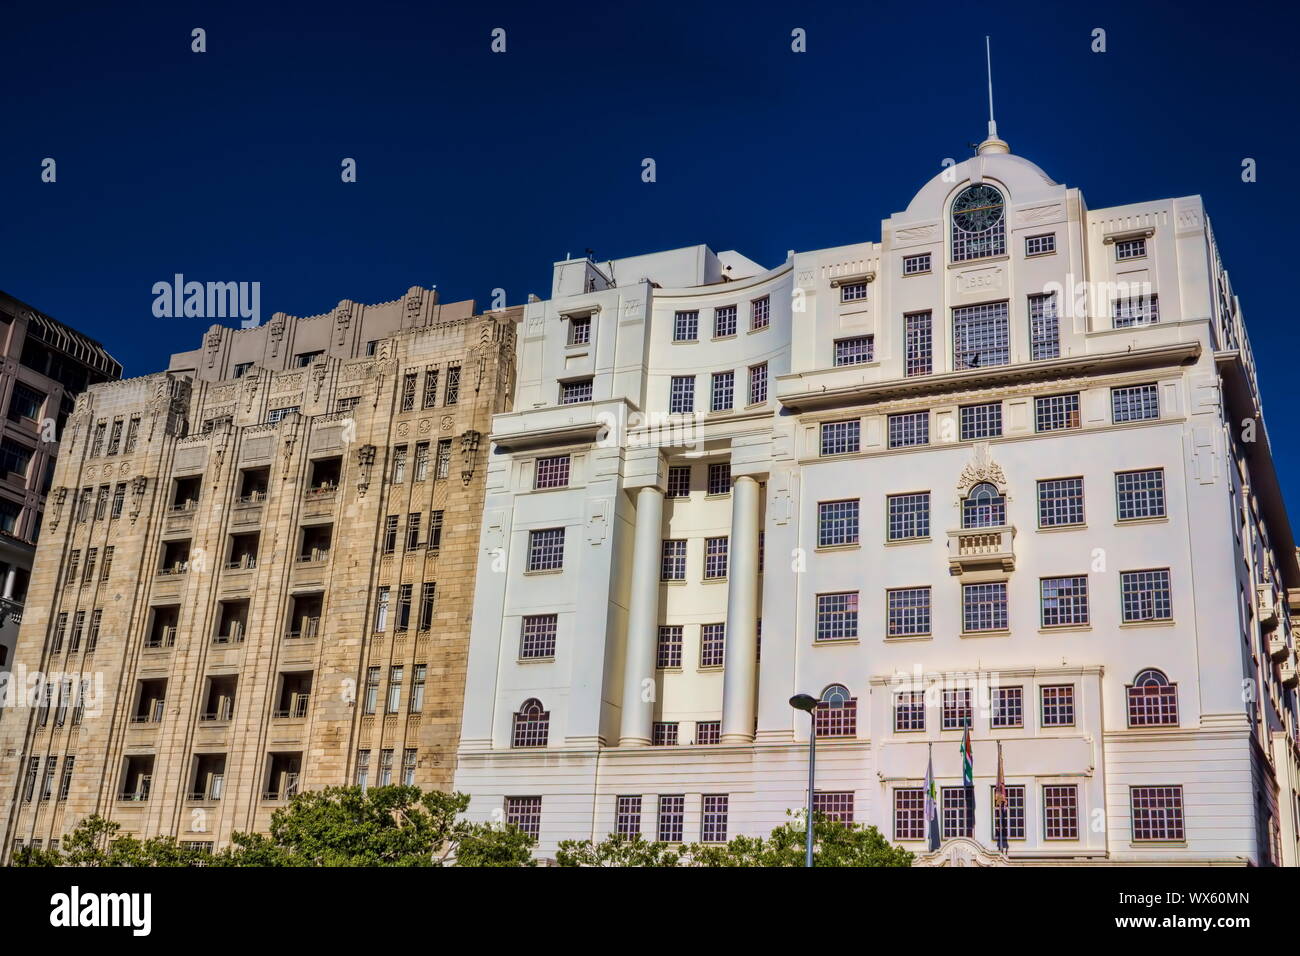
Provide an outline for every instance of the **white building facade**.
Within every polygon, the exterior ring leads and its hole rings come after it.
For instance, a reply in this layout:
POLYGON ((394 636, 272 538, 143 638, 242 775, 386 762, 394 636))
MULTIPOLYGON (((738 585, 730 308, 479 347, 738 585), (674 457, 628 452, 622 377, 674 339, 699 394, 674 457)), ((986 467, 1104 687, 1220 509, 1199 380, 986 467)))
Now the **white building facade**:
POLYGON ((514 411, 494 418, 456 788, 471 795, 474 819, 506 818, 536 833, 544 857, 563 839, 599 839, 616 832, 687 843, 769 832, 805 803, 809 731, 818 726, 817 806, 832 816, 877 826, 887 838, 937 863, 956 845, 988 862, 1296 865, 1300 765, 1292 604, 1300 605, 1300 569, 1263 426, 1250 347, 1199 196, 1089 211, 1079 190, 1056 183, 992 135, 972 158, 939 174, 881 228, 881 241, 791 255, 776 269, 701 246, 598 264, 586 259, 557 262, 551 298, 525 306, 514 411), (945 847, 927 856, 922 784, 932 755, 945 847), (1006 852, 997 851, 992 808, 1000 747, 1007 789, 1006 852), (960 741, 969 726, 974 754, 973 811, 963 788, 960 741), (787 702, 799 692, 822 700, 812 721, 787 702))

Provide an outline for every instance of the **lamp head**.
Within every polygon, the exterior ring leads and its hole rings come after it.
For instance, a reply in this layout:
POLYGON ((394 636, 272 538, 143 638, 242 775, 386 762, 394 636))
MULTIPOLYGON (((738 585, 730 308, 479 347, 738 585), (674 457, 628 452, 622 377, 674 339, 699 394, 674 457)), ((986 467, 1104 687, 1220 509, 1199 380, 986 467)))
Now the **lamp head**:
POLYGON ((789 704, 795 709, 811 713, 816 707, 818 702, 816 698, 806 694, 797 694, 789 699, 789 704))

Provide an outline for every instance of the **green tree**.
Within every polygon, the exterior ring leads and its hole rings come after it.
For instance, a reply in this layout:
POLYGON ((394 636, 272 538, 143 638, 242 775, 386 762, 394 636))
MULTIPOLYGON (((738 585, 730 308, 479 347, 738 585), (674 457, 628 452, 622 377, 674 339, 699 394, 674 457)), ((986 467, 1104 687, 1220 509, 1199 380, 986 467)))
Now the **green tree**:
MULTIPOLYGON (((909 867, 914 859, 914 854, 889 843, 874 826, 833 821, 818 812, 814 817, 814 865, 824 867, 909 867)), ((775 829, 767 838, 739 836, 724 845, 692 844, 688 851, 694 865, 706 867, 804 867, 806 860, 806 828, 802 816, 796 820, 788 810, 790 821, 775 829)))
POLYGON ((559 845, 556 859, 557 865, 564 867, 676 867, 682 864, 683 849, 666 843, 644 841, 640 835, 630 837, 612 834, 599 843, 588 841, 562 841, 559 845))
POLYGON ((530 852, 536 841, 516 827, 471 823, 460 818, 468 805, 469 797, 402 785, 372 788, 336 787, 296 795, 289 805, 274 812, 268 833, 234 833, 231 846, 215 854, 181 846, 172 837, 139 838, 117 835, 121 825, 98 816, 87 818, 67 837, 60 851, 28 848, 14 854, 15 866, 146 867, 205 865, 247 867, 324 866, 536 866, 530 852))

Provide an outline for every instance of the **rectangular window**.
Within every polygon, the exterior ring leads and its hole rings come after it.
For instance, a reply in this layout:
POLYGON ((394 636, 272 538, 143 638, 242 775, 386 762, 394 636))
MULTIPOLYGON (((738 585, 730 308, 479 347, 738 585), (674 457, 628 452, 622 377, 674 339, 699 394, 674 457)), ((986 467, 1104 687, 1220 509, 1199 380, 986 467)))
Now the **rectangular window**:
POLYGON ((376 608, 375 629, 376 633, 386 631, 391 595, 391 588, 387 586, 378 587, 376 608))
POLYGON ((690 413, 694 411, 695 376, 672 376, 670 380, 669 413, 690 413))
POLYGON ((712 373, 711 384, 711 411, 731 410, 734 406, 734 393, 735 375, 734 371, 712 373))
POLYGON ((1123 623, 1131 623, 1172 620, 1170 569, 1148 570, 1121 572, 1123 623))
POLYGON ((414 470, 413 481, 420 482, 427 480, 429 472, 430 457, 430 445, 429 441, 417 442, 415 447, 414 470))
POLYGON ((925 797, 923 788, 896 788, 894 792, 894 840, 899 841, 917 841, 926 839, 925 797))
POLYGON ((1004 301, 952 309, 954 370, 981 368, 1004 365, 1010 362, 1008 320, 1008 303, 1004 301))
POLYGON ((669 466, 668 471, 666 497, 671 498, 688 498, 690 493, 690 466, 669 466))
POLYGON ((820 456, 828 456, 856 453, 860 450, 860 420, 855 420, 822 423, 820 430, 820 456))
POLYGON ((1056 252, 1055 234, 1049 234, 1027 237, 1025 241, 1025 256, 1035 256, 1048 254, 1056 252))
MULTIPOLYGON (((288 414, 295 414, 299 412, 300 406, 290 406, 281 408, 271 409, 268 413, 268 423, 273 424, 280 423, 288 414)), ((110 442, 110 449, 113 447, 110 442)), ((114 453, 110 450, 110 454, 114 453)))
POLYGON ((683 539, 670 539, 662 541, 661 566, 661 581, 684 581, 686 577, 686 558, 687 542, 683 539))
POLYGON ((135 450, 141 418, 138 416, 134 416, 129 420, 128 425, 124 448, 124 453, 130 453, 135 450))
POLYGON ((1150 325, 1160 322, 1158 297, 1154 294, 1116 299, 1113 304, 1113 327, 1121 328, 1150 325))
POLYGON ((435 478, 441 480, 449 477, 451 461, 452 445, 452 439, 440 439, 436 451, 435 478))
POLYGON ((727 536, 706 537, 705 568, 704 576, 706 580, 726 578, 728 571, 728 550, 729 540, 727 536))
POLYGON ((421 587, 418 628, 422 631, 427 631, 431 629, 433 620, 436 598, 436 582, 424 582, 421 587))
POLYGON ((707 495, 712 496, 729 494, 731 490, 731 467, 729 461, 719 463, 713 463, 708 466, 707 495))
POLYGON ((405 786, 415 786, 415 773, 417 765, 417 757, 418 749, 414 748, 408 748, 403 750, 402 773, 402 784, 405 786))
POLYGON ((658 638, 656 656, 656 667, 661 668, 674 668, 681 667, 682 663, 683 629, 682 625, 663 625, 658 628, 658 638))
POLYGON ((931 272, 931 253, 914 254, 903 258, 903 275, 908 276, 931 272))
POLYGON ((359 395, 350 397, 345 397, 337 399, 335 408, 336 412, 346 412, 355 409, 359 405, 360 399, 359 395))
POLYGON ((431 511, 429 533, 427 544, 427 549, 436 551, 440 549, 444 519, 444 512, 441 510, 431 511))
POLYGON ((731 305, 714 309, 714 337, 722 337, 735 336, 737 329, 737 309, 736 305, 731 305))
POLYGON ((1130 788, 1132 837, 1135 842, 1180 841, 1185 839, 1183 807, 1183 788, 1179 786, 1136 786, 1130 788))
POLYGON ((569 318, 569 325, 568 344, 572 346, 589 344, 590 340, 591 324, 591 316, 574 316, 569 318))
POLYGON ((840 285, 841 298, 841 302, 845 303, 861 301, 866 299, 868 294, 868 282, 855 282, 846 284, 840 285))
POLYGON ((460 383, 461 366, 457 365, 449 365, 447 369, 447 375, 444 396, 444 405, 454 405, 458 403, 460 383))
POLYGON ((925 731, 925 691, 905 691, 897 694, 894 700, 894 732, 902 732, 925 731))
POLYGON ((1031 359, 1036 360, 1059 358, 1060 351, 1057 300, 1055 293, 1030 295, 1028 299, 1030 326, 1031 350, 1031 359))
POLYGON ((64 758, 63 770, 57 799, 61 802, 67 800, 69 795, 75 761, 75 756, 68 756, 64 758))
POLYGON ((14 382, 8 413, 8 419, 17 423, 23 419, 38 420, 46 395, 20 382, 14 382))
POLYGON ((427 368, 424 377, 424 384, 422 400, 422 407, 426 409, 436 407, 439 373, 438 368, 427 368))
POLYGON ((750 330, 755 331, 767 328, 770 320, 770 299, 766 296, 751 301, 751 319, 750 330))
POLYGON ((98 457, 102 452, 103 445, 107 426, 105 422, 100 422, 96 424, 93 434, 90 452, 90 457, 98 457))
POLYGON ((887 540, 894 541, 930 537, 929 514, 930 496, 929 492, 907 494, 891 495, 887 498, 888 517, 887 540))
POLYGON ((998 402, 984 404, 963 406, 959 410, 959 435, 961 441, 968 441, 999 437, 1002 433, 1002 404, 998 402))
POLYGON ((113 519, 120 517, 124 504, 126 488, 126 483, 118 483, 115 487, 110 510, 110 518, 113 519))
POLYGON ((991 687, 990 696, 991 711, 990 716, 990 726, 994 728, 1019 728, 1023 726, 1023 688, 1019 686, 1007 687, 991 687))
POLYGON ((95 578, 95 573, 98 555, 98 548, 91 548, 87 549, 85 567, 82 582, 83 586, 87 585, 93 582, 95 578))
POLYGON ((415 406, 416 394, 418 377, 418 373, 414 372, 407 372, 403 376, 400 410, 404 412, 413 410, 415 406))
POLYGON ((1074 685, 1052 685, 1040 687, 1041 718, 1039 723, 1044 727, 1073 726, 1075 722, 1074 685))
POLYGON ((888 428, 888 448, 923 446, 929 443, 929 411, 896 414, 887 416, 888 428))
POLYGON ((524 797, 505 797, 505 823, 516 827, 524 833, 536 839, 540 833, 542 796, 528 796, 524 797))
POLYGON ((1118 520, 1123 521, 1147 518, 1164 517, 1166 513, 1163 468, 1116 473, 1115 482, 1118 520))
POLYGON ((845 366, 868 363, 873 361, 873 335, 864 335, 835 340, 834 345, 834 366, 845 366))
POLYGON ((765 362, 749 367, 749 404, 753 405, 765 403, 768 398, 768 364, 765 362))
POLYGON ((1041 626, 1045 628, 1063 626, 1081 626, 1089 624, 1089 611, 1087 577, 1081 575, 1040 579, 1041 597, 1041 626))
POLYGON ((630 838, 639 836, 641 831, 641 818, 642 796, 617 796, 616 803, 615 833, 620 836, 630 838))
POLYGON ((1000 824, 1006 828, 1006 840, 1026 840, 1026 824, 1025 803, 1026 789, 1024 785, 1006 785, 1005 790, 1007 802, 1004 810, 999 814, 994 803, 996 796, 996 786, 990 787, 990 807, 994 807, 994 811, 991 815, 991 839, 996 846, 1000 824))
POLYGON ((1078 813, 1078 790, 1076 785, 1043 786, 1044 814, 1044 838, 1050 840, 1076 840, 1079 836, 1078 813))
POLYGON ((703 794, 701 834, 701 841, 705 843, 727 843, 728 823, 728 795, 703 794))
POLYGON ((660 795, 658 801, 658 815, 657 840, 661 842, 678 843, 683 840, 685 795, 660 795))
POLYGON ((931 631, 931 587, 893 589, 887 590, 887 608, 888 614, 887 637, 918 636, 929 635, 931 631))
POLYGON ((970 835, 973 820, 966 787, 942 787, 940 793, 940 827, 942 840, 970 835))
POLYGON ((1118 241, 1114 243, 1116 260, 1121 261, 1137 258, 1146 257, 1146 238, 1136 238, 1134 239, 1118 241))
POLYGON ((1038 523, 1042 528, 1080 525, 1084 524, 1084 498, 1082 477, 1037 481, 1038 523))
POLYGON ((558 619, 557 614, 525 615, 522 621, 520 659, 552 658, 555 654, 558 619))
POLYGON ((390 515, 386 517, 382 549, 382 554, 390 554, 395 553, 398 527, 399 516, 395 515, 390 515))
POLYGON ((406 542, 405 546, 407 550, 414 550, 420 548, 420 534, 422 517, 422 513, 408 513, 406 532, 406 542))
POLYGON ((529 546, 526 570, 531 571, 562 570, 564 556, 565 528, 557 528, 531 531, 529 535, 529 546))
POLYGON ((1159 407, 1157 386, 1153 383, 1129 387, 1117 387, 1111 389, 1112 418, 1115 424, 1134 421, 1151 420, 1159 418, 1159 407))
MULTIPOLYGON (((123 422, 121 418, 113 420, 107 450, 107 455, 116 455, 119 450, 123 426, 123 422)), ((279 411, 287 412, 290 409, 283 409, 279 411)), ((272 421, 278 421, 278 418, 273 418, 272 421)))
POLYGON ((816 624, 815 638, 818 642, 854 639, 858 637, 858 591, 817 595, 816 624))
POLYGON ((970 688, 944 688, 942 694, 942 730, 960 730, 970 726, 973 714, 972 703, 972 694, 970 688))
POLYGON ((568 487, 570 475, 570 464, 571 460, 569 455, 563 455, 537 459, 536 466, 534 487, 539 489, 568 487))
POLYGON ((371 665, 367 670, 367 675, 362 713, 366 715, 374 715, 377 705, 377 700, 380 677, 380 667, 371 665))
POLYGON ((695 745, 715 745, 721 743, 720 721, 712 720, 710 721, 696 721, 695 745))
POLYGON ((676 311, 674 319, 673 341, 682 342, 693 342, 698 340, 698 311, 676 311))
POLYGON ((408 705, 408 712, 415 714, 422 713, 427 679, 427 664, 415 664, 413 671, 413 679, 411 695, 408 705))
POLYGON ((905 315, 905 375, 910 376, 930 374, 933 370, 933 338, 931 313, 927 311, 905 315))
POLYGON ((413 584, 399 584, 396 620, 394 630, 398 632, 404 632, 410 629, 413 593, 413 584))
POLYGON ((1037 433, 1059 430, 1079 428, 1081 423, 1080 416, 1080 400, 1078 392, 1052 396, 1035 398, 1035 424, 1037 433))
MULTIPOLYGON (((401 690, 404 677, 404 666, 391 666, 390 671, 386 712, 391 714, 397 713, 400 707, 401 690)), ((402 587, 409 588, 409 584, 402 587)))
POLYGON ((408 451, 408 447, 405 445, 394 446, 392 480, 392 484, 402 484, 405 480, 408 451))
POLYGON ((561 394, 560 403, 563 405, 583 403, 591 401, 593 396, 593 379, 588 378, 575 381, 561 383, 561 394))
POLYGON ((859 499, 825 502, 818 503, 818 547, 830 547, 857 544, 859 539, 859 499))
POLYGON ((1005 630, 1008 626, 1007 597, 1007 585, 1005 581, 980 584, 963 585, 963 630, 968 633, 995 630, 1005 630))
POLYGON ((725 624, 721 623, 701 625, 701 667, 719 667, 724 664, 725 654, 725 624))
POLYGON ((679 725, 675 722, 654 722, 652 726, 652 746, 676 746, 678 742, 678 733, 679 725))
POLYGON ((855 795, 853 791, 833 792, 817 791, 814 793, 813 808, 814 814, 821 814, 830 821, 847 825, 854 823, 854 801, 855 795))

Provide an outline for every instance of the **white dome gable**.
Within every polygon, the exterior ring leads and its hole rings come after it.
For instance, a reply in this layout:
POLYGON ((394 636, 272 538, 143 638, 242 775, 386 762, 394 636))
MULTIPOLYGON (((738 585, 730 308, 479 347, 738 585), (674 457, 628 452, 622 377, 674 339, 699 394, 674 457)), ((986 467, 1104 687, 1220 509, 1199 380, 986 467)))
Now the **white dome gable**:
POLYGON ((1058 198, 1065 192, 1065 187, 1054 182, 1040 167, 1028 160, 1011 153, 990 153, 975 156, 936 175, 915 195, 905 211, 894 216, 894 221, 930 220, 944 215, 953 196, 963 187, 971 182, 988 181, 1003 190, 1008 205, 1058 198))

